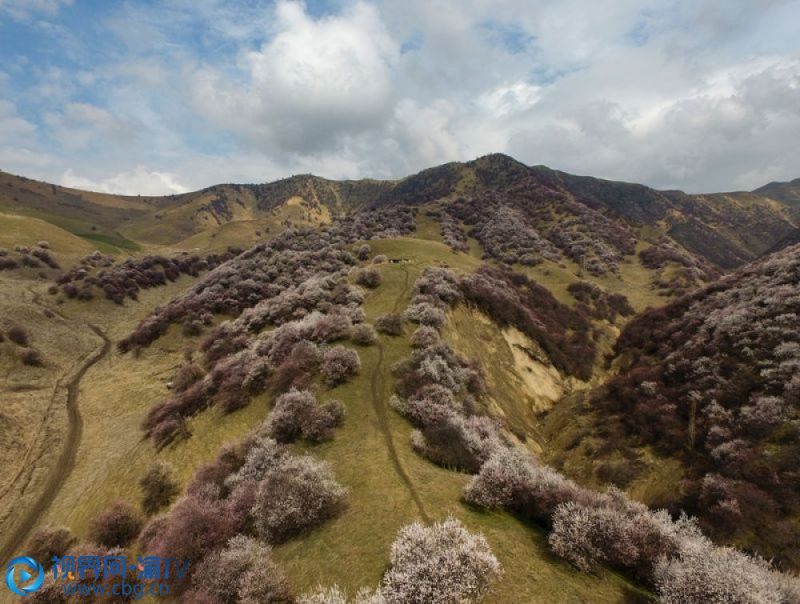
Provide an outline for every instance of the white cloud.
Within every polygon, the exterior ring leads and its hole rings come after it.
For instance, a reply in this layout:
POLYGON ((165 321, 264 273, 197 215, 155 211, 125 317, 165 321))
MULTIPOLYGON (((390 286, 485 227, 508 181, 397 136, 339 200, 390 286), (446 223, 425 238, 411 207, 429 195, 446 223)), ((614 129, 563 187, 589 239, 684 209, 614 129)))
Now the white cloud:
POLYGON ((50 132, 61 144, 65 149, 86 149, 95 142, 101 142, 105 144, 132 144, 141 133, 141 125, 130 119, 118 118, 102 107, 86 103, 67 103, 61 112, 45 114, 45 122, 50 128, 50 132))
POLYGON ((133 170, 116 174, 107 178, 95 180, 75 174, 72 169, 67 169, 63 174, 59 182, 62 186, 107 193, 138 195, 162 195, 186 192, 188 189, 178 181, 175 174, 154 171, 150 171, 140 165, 133 170))
POLYGON ((391 115, 393 102, 391 70, 397 56, 397 46, 384 27, 375 8, 362 3, 355 4, 340 15, 313 19, 306 13, 304 5, 298 2, 280 1, 275 8, 275 36, 256 51, 244 53, 239 60, 245 81, 239 82, 213 68, 203 67, 193 74, 194 104, 200 112, 219 124, 235 128, 252 143, 263 149, 281 149, 305 153, 317 151, 335 144, 338 138, 373 128, 391 115))
POLYGON ((0 142, 11 143, 15 143, 21 146, 31 143, 30 139, 35 133, 36 129, 35 125, 19 116, 15 105, 7 100, 0 99, 0 142))
POLYGON ((710 74, 705 82, 679 96, 647 106, 626 109, 618 104, 592 102, 570 107, 564 111, 541 115, 527 121, 510 137, 509 150, 524 160, 533 161, 538 158, 564 170, 622 179, 641 180, 665 187, 679 187, 708 191, 733 188, 754 188, 764 183, 762 176, 787 178, 793 173, 800 173, 800 168, 791 149, 800 132, 800 60, 778 60, 758 66, 745 65, 740 69, 710 74))
MULTIPOLYGON (((330 177, 399 177, 434 164, 501 151, 530 164, 541 163, 569 171, 695 191, 758 187, 761 178, 786 179, 800 176, 800 158, 793 148, 800 130, 798 84, 800 0, 734 0, 726 4, 705 0, 622 0, 612 3, 577 0, 406 0, 402 3, 350 0, 326 5, 325 10, 296 1, 175 0, 171 2, 126 3, 102 23, 120 51, 100 63, 22 65, 23 57, 8 57, 4 94, 26 109, 24 123, 38 110, 36 139, 24 148, 47 154, 50 178, 83 176, 94 186, 138 186, 137 181, 107 175, 140 174, 150 183, 160 183, 151 171, 171 175, 174 184, 197 188, 221 181, 263 181, 306 171, 330 177), (21 92, 13 88, 25 73, 35 82, 21 92)), ((96 57, 91 41, 76 57, 96 57)), ((24 3, 0 0, 1 11, 24 3)))
POLYGON ((56 15, 62 6, 68 6, 72 4, 74 0, 0 0, 0 13, 4 12, 8 14, 14 19, 22 21, 26 21, 38 15, 52 17, 56 15))

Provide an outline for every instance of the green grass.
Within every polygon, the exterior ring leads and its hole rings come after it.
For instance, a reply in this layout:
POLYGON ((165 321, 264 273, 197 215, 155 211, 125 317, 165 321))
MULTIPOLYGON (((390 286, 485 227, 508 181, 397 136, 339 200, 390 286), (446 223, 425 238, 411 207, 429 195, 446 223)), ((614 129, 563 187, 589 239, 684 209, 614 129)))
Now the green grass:
MULTIPOLYGON (((152 461, 160 457, 174 464, 184 485, 202 462, 213 459, 223 444, 239 439, 266 417, 272 402, 268 396, 257 397, 247 408, 227 416, 212 408, 189 421, 194 436, 157 453, 138 428, 149 407, 169 395, 164 385, 182 360, 184 348, 198 343, 184 338, 175 327, 137 358, 115 352, 89 370, 83 380, 79 403, 84 422, 84 432, 75 468, 41 524, 66 525, 83 537, 92 518, 115 499, 139 500, 138 480, 152 461)), ((299 593, 336 582, 352 593, 360 586, 376 586, 389 561, 389 548, 399 528, 422 517, 408 486, 399 477, 372 401, 371 379, 379 360, 378 347, 359 348, 363 369, 354 380, 333 390, 320 390, 318 399, 339 398, 347 407, 347 417, 333 441, 308 449, 331 463, 338 480, 350 490, 346 512, 309 535, 275 548, 275 553, 299 593)), ((506 572, 489 602, 629 602, 638 592, 614 573, 581 574, 550 553, 545 532, 504 513, 485 513, 464 504, 460 498, 469 476, 440 468, 415 454, 410 446, 411 425, 391 409, 386 409, 386 420, 400 463, 432 521, 453 516, 463 521, 470 529, 483 532, 506 572)), ((427 265, 449 266, 458 271, 473 271, 480 262, 470 254, 457 254, 438 241, 405 238, 370 242, 373 253, 404 259, 403 263, 378 265, 385 281, 366 298, 365 311, 369 321, 381 314, 404 309, 412 293, 413 282, 427 265)), ((190 281, 184 277, 176 283, 142 293, 140 303, 127 302, 123 308, 99 299, 87 304, 71 302, 60 308, 67 315, 99 324, 116 343, 155 305, 161 304, 186 287, 190 281)), ((409 355, 408 337, 381 337, 384 349, 378 384, 381 405, 387 405, 392 390, 391 365, 409 355)), ((479 348, 483 343, 482 332, 464 328, 463 337, 479 348)), ((491 372, 494 359, 490 351, 480 358, 491 372)), ((505 390, 496 397, 509 400, 514 394, 505 390)), ((506 389, 499 379, 494 385, 506 389)))
POLYGON ((118 233, 109 234, 91 233, 77 233, 77 235, 83 238, 105 246, 107 250, 123 250, 135 252, 142 249, 139 244, 125 237, 118 233))
MULTIPOLYGON (((350 489, 348 509, 344 514, 302 539, 292 541, 274 550, 299 592, 335 583, 352 593, 360 587, 377 585, 388 563, 390 546, 398 530, 404 525, 421 517, 408 488, 399 478, 392 462, 371 401, 370 376, 378 360, 377 348, 359 348, 363 369, 357 379, 330 392, 330 396, 341 399, 347 407, 347 419, 333 441, 313 448, 313 452, 331 463, 340 482, 350 489)), ((412 426, 389 408, 388 421, 399 460, 417 491, 429 518, 438 521, 451 515, 463 521, 470 529, 483 532, 505 570, 504 578, 490 597, 491 602, 623 602, 635 591, 616 575, 604 572, 597 575, 579 574, 549 552, 546 536, 542 530, 525 524, 505 513, 484 513, 464 504, 460 497, 469 477, 431 464, 413 452, 409 442, 412 426)), ((441 246, 416 245, 413 251, 403 248, 403 252, 419 260, 403 265, 381 265, 384 283, 369 295, 364 307, 369 319, 393 310, 399 295, 404 309, 412 290, 406 288, 407 273, 410 285, 426 265, 440 263, 447 258, 452 265, 472 264, 472 259, 454 262, 449 250, 441 246)), ((388 367, 410 354, 407 338, 381 336, 384 350, 381 391, 383 403, 387 405, 392 386, 388 367)), ((396 241, 370 242, 375 253, 397 252, 396 241)))

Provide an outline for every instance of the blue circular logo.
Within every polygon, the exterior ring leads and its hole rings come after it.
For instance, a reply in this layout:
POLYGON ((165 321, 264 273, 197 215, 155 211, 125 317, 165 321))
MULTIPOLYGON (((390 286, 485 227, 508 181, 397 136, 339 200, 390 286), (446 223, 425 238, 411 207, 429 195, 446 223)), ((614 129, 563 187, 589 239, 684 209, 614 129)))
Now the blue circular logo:
POLYGON ((6 568, 6 576, 5 578, 7 586, 13 593, 23 597, 27 596, 35 592, 42 586, 44 579, 44 570, 40 564, 30 557, 22 556, 14 559, 10 561, 6 568), (21 585, 16 584, 18 579, 21 585))

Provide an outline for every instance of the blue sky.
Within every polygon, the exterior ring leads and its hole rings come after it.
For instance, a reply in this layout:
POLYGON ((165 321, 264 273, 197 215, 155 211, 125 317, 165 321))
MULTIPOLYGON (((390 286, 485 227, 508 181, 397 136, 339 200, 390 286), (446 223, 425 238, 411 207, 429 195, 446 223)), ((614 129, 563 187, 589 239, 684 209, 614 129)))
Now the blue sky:
POLYGON ((542 164, 572 172, 695 191, 745 189, 800 176, 800 155, 795 151, 800 132, 800 0, 657 0, 584 1, 580 0, 405 0, 401 2, 334 2, 185 0, 128 2, 89 0, 0 0, 0 169, 71 186, 116 192, 154 194, 189 190, 220 182, 262 182, 305 171, 335 178, 396 178, 435 164, 505 151, 528 164, 542 164))

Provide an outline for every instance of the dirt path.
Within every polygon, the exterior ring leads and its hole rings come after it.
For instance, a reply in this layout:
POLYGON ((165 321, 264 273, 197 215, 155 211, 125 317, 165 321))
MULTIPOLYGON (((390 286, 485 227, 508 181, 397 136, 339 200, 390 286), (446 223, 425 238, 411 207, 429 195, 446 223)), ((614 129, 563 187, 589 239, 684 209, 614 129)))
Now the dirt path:
POLYGON ((420 497, 413 483, 400 462, 394 443, 388 419, 388 410, 382 394, 383 386, 383 345, 378 341, 378 361, 372 373, 371 382, 372 403, 392 462, 399 477, 406 485, 419 511, 422 518, 426 523, 430 521, 420 497))
POLYGON ((18 550, 41 517, 47 510, 73 469, 82 434, 83 423, 78 406, 80 382, 88 369, 106 356, 111 351, 111 341, 99 327, 88 323, 89 328, 102 339, 103 345, 84 362, 67 384, 67 401, 68 423, 67 434, 61 454, 55 464, 51 469, 44 488, 34 503, 26 509, 22 518, 15 529, 7 538, 0 551, 0 561, 6 560, 18 550))
MULTIPOLYGON (((383 369, 384 349, 382 344, 379 340, 376 344, 378 349, 378 360, 372 372, 371 379, 371 386, 372 404, 392 462, 398 475, 407 487, 419 511, 420 515, 425 522, 430 521, 418 492, 413 483, 400 462, 393 440, 393 436, 389 425, 388 410, 383 394, 383 369)), ((405 282, 403 291, 397 297, 392 310, 393 313, 397 312, 408 290, 410 278, 408 270, 404 266, 405 282)))
POLYGON ((392 313, 397 313, 399 307, 408 291, 410 283, 410 274, 407 268, 401 265, 401 269, 404 271, 405 275, 404 288, 401 292, 396 299, 392 309, 392 313))

